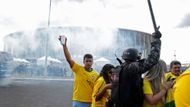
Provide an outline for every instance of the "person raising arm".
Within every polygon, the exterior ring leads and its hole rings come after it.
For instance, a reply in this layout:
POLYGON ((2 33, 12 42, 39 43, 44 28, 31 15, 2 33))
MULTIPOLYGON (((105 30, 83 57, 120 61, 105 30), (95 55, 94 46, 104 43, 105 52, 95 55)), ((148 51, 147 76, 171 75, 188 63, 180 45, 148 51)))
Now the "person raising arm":
POLYGON ((72 99, 73 101, 73 107, 91 107, 92 97, 93 88, 96 80, 98 76, 97 70, 96 72, 92 67, 93 63, 93 56, 90 54, 85 54, 83 58, 83 62, 84 66, 79 64, 73 60, 67 46, 67 38, 62 36, 60 36, 59 40, 60 40, 63 47, 64 54, 68 63, 69 63, 70 67, 72 70, 74 74, 74 78, 73 95, 72 99), (64 39, 65 43, 62 43, 61 39, 64 39))

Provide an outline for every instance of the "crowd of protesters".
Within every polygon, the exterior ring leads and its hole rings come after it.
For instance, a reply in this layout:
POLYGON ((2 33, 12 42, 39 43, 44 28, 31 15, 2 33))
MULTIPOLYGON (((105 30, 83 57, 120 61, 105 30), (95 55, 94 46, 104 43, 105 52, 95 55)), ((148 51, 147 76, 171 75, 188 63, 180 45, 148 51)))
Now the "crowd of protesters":
POLYGON ((139 58, 138 50, 132 48, 128 49, 123 52, 122 58, 125 62, 120 65, 123 66, 123 72, 120 72, 121 76, 120 75, 119 81, 121 82, 119 92, 118 94, 121 94, 119 98, 119 102, 116 103, 112 102, 110 104, 111 98, 111 92, 113 88, 112 79, 113 81, 112 74, 115 68, 113 64, 106 64, 101 66, 103 66, 99 74, 96 70, 92 68, 93 62, 93 56, 90 54, 85 54, 83 60, 83 65, 79 64, 73 60, 67 46, 67 39, 68 38, 64 37, 64 42, 61 41, 61 36, 59 39, 63 47, 63 51, 67 61, 72 69, 74 75, 73 98, 72 107, 189 107, 190 105, 190 100, 189 102, 190 94, 189 94, 190 87, 188 84, 190 81, 190 69, 188 69, 182 73, 181 69, 181 65, 180 61, 175 60, 170 63, 170 68, 168 71, 166 63, 162 60, 160 60, 161 34, 160 32, 154 32, 153 35, 153 40, 151 44, 151 49, 150 53, 147 58, 143 59, 139 58), (137 93, 132 96, 132 91, 129 93, 125 92, 126 90, 132 90, 128 88, 130 88, 137 93), (139 94, 143 91, 143 95, 139 94))

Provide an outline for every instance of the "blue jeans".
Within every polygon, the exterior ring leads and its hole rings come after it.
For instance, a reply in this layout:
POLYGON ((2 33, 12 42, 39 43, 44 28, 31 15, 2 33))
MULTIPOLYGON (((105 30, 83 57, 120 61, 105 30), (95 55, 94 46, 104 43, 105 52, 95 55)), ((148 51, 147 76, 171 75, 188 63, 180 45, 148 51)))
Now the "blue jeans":
POLYGON ((82 102, 74 100, 73 99, 72 105, 73 103, 72 107, 91 107, 91 103, 89 102, 82 102))

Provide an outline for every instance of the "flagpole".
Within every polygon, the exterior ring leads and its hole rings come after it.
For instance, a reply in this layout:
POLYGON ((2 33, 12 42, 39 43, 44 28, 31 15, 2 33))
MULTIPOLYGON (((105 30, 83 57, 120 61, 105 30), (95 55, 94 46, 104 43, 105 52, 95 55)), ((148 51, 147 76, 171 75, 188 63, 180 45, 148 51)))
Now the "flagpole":
POLYGON ((52 0, 50 0, 49 7, 48 21, 48 30, 46 38, 45 51, 45 69, 44 76, 47 77, 48 75, 47 65, 48 51, 47 53, 48 48, 48 44, 49 32, 50 23, 51 9, 51 4, 52 0))

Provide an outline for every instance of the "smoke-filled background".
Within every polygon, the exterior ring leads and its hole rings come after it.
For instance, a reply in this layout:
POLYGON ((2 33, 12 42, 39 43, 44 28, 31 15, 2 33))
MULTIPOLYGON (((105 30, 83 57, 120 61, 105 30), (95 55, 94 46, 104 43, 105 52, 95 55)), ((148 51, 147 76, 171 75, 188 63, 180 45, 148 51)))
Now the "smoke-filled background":
MULTIPOLYGON (((4 39, 5 45, 4 44, 4 49, 5 51, 9 51, 10 53, 15 54, 15 57, 19 57, 19 54, 27 53, 29 54, 31 53, 26 51, 36 51, 37 48, 41 47, 42 50, 39 52, 43 52, 39 55, 45 55, 45 51, 48 50, 57 51, 62 51, 62 47, 58 39, 60 35, 65 35, 67 38, 67 43, 69 48, 76 51, 71 54, 82 55, 82 57, 85 53, 98 54, 98 52, 104 49, 106 49, 110 47, 114 47, 112 48, 118 47, 115 40, 117 36, 118 30, 115 28, 101 28, 79 27, 72 26, 68 27, 64 27, 66 28, 60 27, 44 28, 40 28, 30 31, 24 31, 14 32, 7 35, 4 39), (47 50, 46 48, 46 42, 48 42, 47 45, 47 50), (31 50, 26 50, 29 48, 31 50), (14 48, 13 50, 10 48, 14 48)), ((51 55, 52 51, 48 53, 51 55)), ((39 57, 41 56, 37 56, 35 57, 39 57)), ((60 53, 63 54, 63 53, 64 52, 60 53)), ((31 55, 34 56, 36 55, 31 55)))
POLYGON ((66 27, 62 27, 58 26, 60 27, 39 28, 35 30, 31 31, 21 31, 8 34, 4 39, 5 44, 4 47, 4 51, 12 55, 12 61, 18 66, 10 67, 13 68, 11 73, 13 77, 20 78, 40 78, 44 77, 55 78, 65 78, 73 76, 70 68, 64 56, 62 47, 58 39, 60 35, 66 35, 68 42, 67 40, 68 47, 73 59, 78 63, 83 64, 83 56, 87 53, 91 53, 94 57, 94 64, 93 68, 94 68, 99 72, 104 64, 109 63, 116 65, 120 64, 116 60, 116 55, 121 58, 122 53, 125 49, 133 47, 138 49, 141 54, 142 52, 142 58, 146 57, 149 52, 150 48, 151 36, 150 34, 138 31, 118 28, 88 27, 78 27, 74 26, 66 27), (47 65, 45 59, 47 55, 47 65))
MULTIPOLYGON (((115 27, 133 29, 151 33, 153 32, 153 29, 149 12, 147 2, 147 0, 84 0, 52 0, 51 9, 50 22, 50 26, 86 26, 115 27)), ((190 26, 189 19, 190 9, 189 11, 190 0, 152 0, 152 4, 157 24, 161 26, 160 30, 163 35, 162 39, 163 41, 161 58, 165 60, 168 64, 172 59, 177 59, 183 62, 189 62, 189 51, 187 50, 188 46, 187 45, 189 38, 188 34, 190 33, 189 26, 190 26)), ((39 28, 47 27, 48 25, 49 4, 49 0, 13 0, 0 0, 0 26, 1 50, 3 50, 3 42, 2 40, 4 36, 12 32, 24 30, 29 30, 39 28)))

